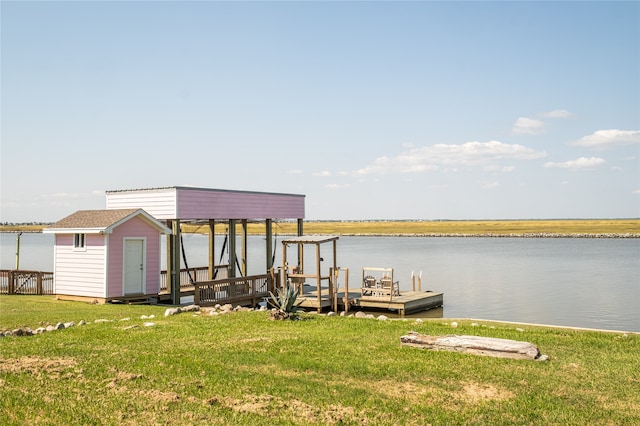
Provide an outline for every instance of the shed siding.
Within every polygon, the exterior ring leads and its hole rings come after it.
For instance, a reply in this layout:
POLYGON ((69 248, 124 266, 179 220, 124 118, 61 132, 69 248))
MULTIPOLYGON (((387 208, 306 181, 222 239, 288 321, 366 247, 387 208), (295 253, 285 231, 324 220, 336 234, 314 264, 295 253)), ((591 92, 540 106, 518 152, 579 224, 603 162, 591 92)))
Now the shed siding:
POLYGON ((108 192, 106 195, 106 209, 118 209, 141 208, 157 219, 173 219, 177 217, 176 192, 176 188, 165 188, 161 189, 136 191, 108 192))
POLYGON ((124 296, 123 285, 124 238, 141 238, 145 240, 145 257, 146 261, 145 290, 145 294, 158 294, 160 286, 160 235, 157 229, 139 217, 134 217, 116 228, 109 236, 108 251, 109 249, 109 263, 108 272, 109 282, 107 296, 109 299, 124 296))
POLYGON ((187 188, 178 188, 177 196, 178 214, 181 219, 270 219, 304 218, 304 196, 283 194, 261 193, 225 191, 191 189, 187 188))
POLYGON ((57 234, 54 250, 56 261, 54 267, 54 286, 56 294, 104 298, 105 294, 105 283, 106 253, 104 244, 105 240, 104 235, 95 235, 87 234, 86 239, 86 250, 75 250, 73 246, 74 240, 73 234, 57 234))
POLYGON ((114 191, 106 193, 107 203, 107 209, 142 208, 157 219, 221 219, 303 219, 305 214, 305 199, 304 195, 270 193, 235 191, 181 187, 148 189, 125 191, 114 191))

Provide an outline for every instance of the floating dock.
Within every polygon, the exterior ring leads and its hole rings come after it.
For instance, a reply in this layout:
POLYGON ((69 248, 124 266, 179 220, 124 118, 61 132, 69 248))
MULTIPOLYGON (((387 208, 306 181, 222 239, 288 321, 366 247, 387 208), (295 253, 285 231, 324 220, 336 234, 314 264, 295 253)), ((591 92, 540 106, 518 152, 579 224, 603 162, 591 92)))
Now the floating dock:
MULTIPOLYGON (((339 310, 349 311, 354 308, 367 310, 371 309, 382 310, 387 310, 397 312, 400 317, 404 317, 405 315, 437 308, 443 306, 443 293, 427 291, 426 292, 408 291, 401 291, 399 295, 393 296, 390 301, 388 297, 378 297, 362 296, 360 291, 350 291, 348 294, 348 308, 345 304, 345 295, 344 291, 338 291, 337 296, 337 302, 339 310)), ((322 294, 319 302, 315 287, 305 285, 303 293, 298 296, 299 306, 304 309, 314 309, 320 311, 327 309, 331 309, 333 302, 330 298, 326 288, 322 288, 322 294)))

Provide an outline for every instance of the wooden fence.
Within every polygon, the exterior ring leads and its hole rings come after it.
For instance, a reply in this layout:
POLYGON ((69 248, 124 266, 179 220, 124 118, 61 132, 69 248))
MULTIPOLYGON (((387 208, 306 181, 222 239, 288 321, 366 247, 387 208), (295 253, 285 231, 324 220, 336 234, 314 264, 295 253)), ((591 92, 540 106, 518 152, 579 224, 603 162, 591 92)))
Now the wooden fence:
MULTIPOLYGON (((197 267, 186 269, 181 269, 180 274, 180 285, 181 289, 187 289, 191 288, 195 285, 192 281, 196 282, 209 281, 208 266, 197 267)), ((215 274, 217 279, 223 279, 228 277, 228 265, 214 265, 215 274)), ((168 292, 167 283, 167 270, 161 270, 161 277, 160 292, 168 292)))
POLYGON ((195 283, 194 300, 194 304, 202 306, 209 306, 217 304, 250 304, 254 306, 269 296, 269 292, 272 292, 274 288, 274 281, 277 282, 277 278, 270 274, 233 278, 229 278, 195 283))
POLYGON ((6 294, 11 295, 15 294, 32 295, 54 295, 53 280, 53 272, 32 271, 22 270, 0 270, 0 294, 6 294))

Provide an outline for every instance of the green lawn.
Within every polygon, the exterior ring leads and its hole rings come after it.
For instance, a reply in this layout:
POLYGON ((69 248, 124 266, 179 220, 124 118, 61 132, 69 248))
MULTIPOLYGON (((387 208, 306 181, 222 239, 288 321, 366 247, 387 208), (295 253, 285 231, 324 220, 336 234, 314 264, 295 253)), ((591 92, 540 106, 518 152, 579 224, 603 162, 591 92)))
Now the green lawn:
POLYGON ((187 313, 164 318, 164 307, 132 305, 97 305, 59 301, 47 296, 0 296, 0 330, 85 320, 88 324, 33 336, 0 338, 0 424, 70 424, 139 425, 178 424, 250 425, 339 424, 368 425, 531 424, 640 424, 640 335, 519 326, 498 323, 461 321, 454 331, 446 320, 427 320, 421 324, 411 320, 383 321, 304 314, 300 321, 270 321, 266 312, 241 312, 215 316, 187 313), (401 346, 398 337, 412 330, 429 335, 470 334, 530 341, 551 358, 545 362, 502 359, 454 353, 425 351, 401 346))

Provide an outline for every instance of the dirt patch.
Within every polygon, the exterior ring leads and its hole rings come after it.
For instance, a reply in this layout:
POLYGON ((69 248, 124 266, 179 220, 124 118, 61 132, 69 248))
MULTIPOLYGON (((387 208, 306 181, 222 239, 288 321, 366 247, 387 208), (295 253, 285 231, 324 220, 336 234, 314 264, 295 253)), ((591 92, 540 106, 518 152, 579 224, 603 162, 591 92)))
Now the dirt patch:
POLYGON ((463 386, 462 390, 454 394, 457 398, 474 403, 488 401, 499 401, 509 399, 514 397, 514 393, 508 390, 500 388, 491 384, 482 384, 474 382, 465 382, 463 386))
POLYGON ((240 399, 228 397, 216 397, 208 399, 206 402, 211 405, 219 405, 238 412, 254 414, 276 418, 282 418, 284 412, 288 413, 291 420, 298 424, 302 424, 317 423, 330 425, 348 423, 363 424, 367 423, 365 416, 358 415, 353 407, 347 407, 340 405, 331 405, 327 407, 319 408, 295 399, 290 399, 286 400, 270 395, 245 395, 240 399))
MULTIPOLYGON (((27 372, 37 376, 41 376, 45 374, 54 378, 59 377, 73 368, 78 374, 82 374, 82 370, 76 368, 77 362, 74 358, 64 357, 49 358, 34 356, 29 356, 13 359, 5 359, 0 362, 0 373, 11 374, 15 374, 27 372)), ((69 377, 68 373, 65 377, 69 377)))

